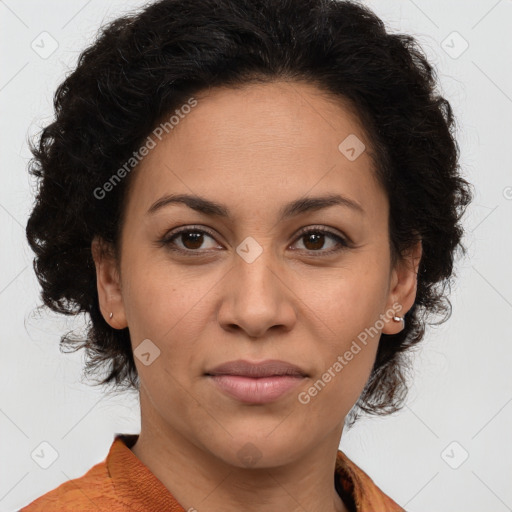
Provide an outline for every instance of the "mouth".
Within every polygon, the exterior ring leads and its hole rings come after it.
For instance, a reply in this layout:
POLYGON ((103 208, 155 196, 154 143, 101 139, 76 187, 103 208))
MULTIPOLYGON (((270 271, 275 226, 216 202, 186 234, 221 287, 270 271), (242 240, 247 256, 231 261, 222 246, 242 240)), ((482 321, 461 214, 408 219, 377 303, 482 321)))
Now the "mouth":
POLYGON ((238 360, 222 364, 204 373, 218 390, 240 402, 250 404, 261 404, 273 402, 280 398, 304 381, 309 375, 298 366, 280 360, 269 360, 258 363, 253 363, 242 360, 238 360))
POLYGON ((278 360, 268 360, 257 363, 253 363, 245 360, 237 360, 222 364, 205 373, 210 376, 226 375, 239 376, 253 378, 259 378, 279 376, 296 376, 307 377, 306 372, 299 367, 290 363, 278 360))

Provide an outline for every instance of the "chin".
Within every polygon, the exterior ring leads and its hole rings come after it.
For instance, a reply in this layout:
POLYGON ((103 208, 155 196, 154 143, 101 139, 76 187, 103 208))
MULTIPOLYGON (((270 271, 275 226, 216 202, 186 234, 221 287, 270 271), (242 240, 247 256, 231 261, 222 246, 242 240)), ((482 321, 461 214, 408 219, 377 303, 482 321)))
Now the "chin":
POLYGON ((226 436, 212 447, 211 438, 205 447, 211 454, 229 465, 243 469, 258 469, 278 467, 291 463, 298 456, 299 443, 301 439, 300 435, 294 436, 284 429, 278 434, 279 426, 270 436, 266 433, 258 434, 248 429, 242 430, 238 435, 226 436))

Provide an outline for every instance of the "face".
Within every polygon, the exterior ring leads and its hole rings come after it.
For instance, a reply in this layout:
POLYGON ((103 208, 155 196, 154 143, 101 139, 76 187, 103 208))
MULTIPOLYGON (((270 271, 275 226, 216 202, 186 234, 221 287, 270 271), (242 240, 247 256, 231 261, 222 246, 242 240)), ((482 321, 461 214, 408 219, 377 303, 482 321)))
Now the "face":
POLYGON ((133 172, 122 233, 120 274, 115 273, 115 262, 95 252, 101 308, 106 320, 117 329, 128 325, 141 385, 141 409, 163 429, 195 448, 234 466, 244 466, 243 451, 254 450, 268 467, 288 462, 298 453, 313 449, 326 439, 339 439, 345 417, 357 400, 369 376, 375 358, 381 331, 391 335, 402 330, 402 324, 392 320, 393 315, 403 316, 414 302, 419 251, 392 267, 388 227, 389 200, 377 180, 368 150, 370 144, 356 116, 339 100, 330 99, 310 84, 275 82, 271 84, 248 85, 241 89, 215 89, 195 97, 198 103, 160 140, 133 172), (255 378, 214 374, 218 365, 239 360, 251 363, 276 360, 293 365, 299 375, 255 378), (215 203, 168 201, 161 199, 184 194, 215 203), (307 201, 330 196, 330 203, 307 201))

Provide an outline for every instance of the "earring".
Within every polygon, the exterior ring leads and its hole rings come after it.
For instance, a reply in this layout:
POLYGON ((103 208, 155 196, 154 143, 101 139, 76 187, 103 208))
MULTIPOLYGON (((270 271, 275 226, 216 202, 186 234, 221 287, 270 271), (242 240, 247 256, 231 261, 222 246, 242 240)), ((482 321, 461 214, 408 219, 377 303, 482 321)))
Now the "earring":
POLYGON ((110 312, 109 318, 112 319, 113 315, 113 312, 110 312))
POLYGON ((393 319, 393 321, 398 322, 402 322, 404 327, 405 327, 405 321, 404 317, 394 316, 393 319))

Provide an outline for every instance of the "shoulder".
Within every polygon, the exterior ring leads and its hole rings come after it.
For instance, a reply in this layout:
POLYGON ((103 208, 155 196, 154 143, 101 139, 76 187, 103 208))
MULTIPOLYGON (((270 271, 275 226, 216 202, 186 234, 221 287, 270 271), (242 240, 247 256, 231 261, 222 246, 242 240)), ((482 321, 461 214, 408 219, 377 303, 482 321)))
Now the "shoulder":
POLYGON ((90 469, 81 477, 69 480, 63 483, 56 488, 45 494, 21 509, 19 512, 46 512, 51 511, 68 512, 83 512, 93 510, 101 510, 108 506, 107 510, 114 512, 125 510, 119 506, 123 505, 116 498, 115 488, 108 472, 106 461, 97 464, 90 469))
POLYGON ((343 452, 339 450, 336 462, 337 484, 338 491, 343 498, 345 498, 351 507, 356 512, 361 512, 369 510, 377 510, 381 512, 407 512, 402 507, 395 502, 392 498, 382 491, 367 473, 353 461, 343 452))

